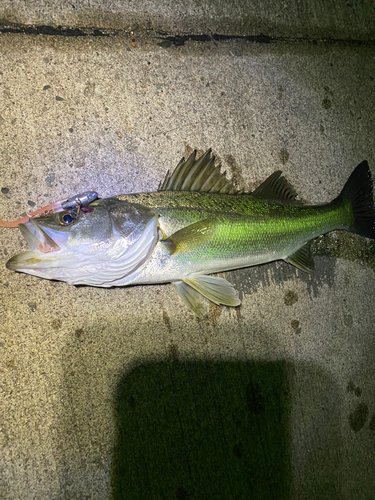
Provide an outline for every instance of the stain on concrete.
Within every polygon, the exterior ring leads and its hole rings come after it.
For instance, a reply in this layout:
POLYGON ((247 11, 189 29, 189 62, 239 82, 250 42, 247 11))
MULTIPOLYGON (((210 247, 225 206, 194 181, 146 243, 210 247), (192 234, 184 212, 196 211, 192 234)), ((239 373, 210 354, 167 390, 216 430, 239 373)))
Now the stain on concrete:
POLYGON ((242 171, 237 162, 235 158, 231 155, 226 155, 224 158, 226 163, 227 163, 232 173, 232 181, 238 189, 242 189, 244 187, 245 183, 243 176, 242 171))
POLYGON ((360 387, 356 387, 358 388, 355 388, 354 393, 357 397, 360 397, 362 394, 362 389, 360 387))
POLYGON ((15 361, 14 359, 10 359, 5 362, 5 364, 6 368, 11 369, 13 369, 15 366, 15 361))
POLYGON ((28 200, 27 203, 30 207, 35 207, 36 204, 37 203, 31 200, 28 200))
POLYGON ((82 339, 82 338, 84 334, 84 330, 81 328, 77 328, 76 330, 75 328, 74 334, 77 339, 82 339))
POLYGON ((178 362, 179 360, 179 350, 178 345, 172 342, 171 342, 167 349, 171 360, 174 362, 178 362))
POLYGON ((5 188, 1 188, 1 193, 3 194, 7 194, 9 193, 9 189, 4 187, 5 188))
POLYGON ((285 296, 284 297, 284 301, 285 305, 290 306, 292 305, 298 301, 298 295, 296 292, 289 290, 291 291, 286 292, 285 296))
MULTIPOLYGON (((188 144, 185 140, 184 145, 184 158, 186 159, 192 154, 195 149, 196 148, 191 147, 190 144, 188 144)), ((203 150, 197 150, 198 155, 199 157, 202 153, 203 155, 203 150)))
POLYGON ((61 328, 62 324, 62 323, 61 319, 57 318, 54 318, 51 322, 51 326, 53 330, 57 330, 61 328))
POLYGON ((45 181, 50 188, 55 180, 56 176, 56 174, 54 172, 49 172, 45 178, 45 181))
POLYGON ((310 298, 316 298, 322 286, 326 285, 330 288, 333 287, 335 274, 335 259, 324 257, 314 258, 314 263, 315 267, 313 273, 307 273, 299 270, 289 264, 279 261, 223 273, 223 277, 232 283, 238 293, 241 300, 245 294, 252 293, 256 293, 259 287, 266 288, 273 284, 282 284, 288 281, 301 281, 305 283, 310 298))
POLYGON ((163 317, 163 321, 167 328, 169 332, 170 334, 172 330, 171 328, 171 325, 169 316, 165 310, 164 309, 162 313, 163 317))
POLYGON ((336 258, 340 258, 351 261, 360 260, 370 267, 375 272, 375 242, 372 240, 368 240, 355 234, 345 231, 334 231, 334 232, 321 236, 314 240, 311 245, 311 251, 314 256, 327 256, 336 258))
POLYGON ((347 391, 348 393, 353 392, 354 392, 355 386, 354 382, 353 381, 349 381, 347 385, 347 391))
POLYGON ((325 109, 330 109, 332 106, 331 100, 328 98, 324 98, 322 102, 322 107, 325 109))
POLYGON ((300 334, 301 332, 300 322, 297 320, 295 319, 291 321, 291 326, 293 329, 295 334, 300 334))
POLYGON ((353 317, 350 315, 344 315, 343 322, 346 327, 350 327, 353 326, 353 317))
POLYGON ((367 420, 369 412, 368 406, 364 403, 359 403, 356 407, 354 411, 349 416, 349 424, 352 430, 356 433, 358 433, 364 426, 367 420))
POLYGON ((375 431, 375 413, 374 413, 371 418, 369 424, 369 428, 371 431, 375 431))
POLYGON ((64 98, 60 97, 61 96, 57 96, 55 97, 56 101, 64 101, 64 98))
POLYGON ((284 165, 288 162, 289 158, 289 153, 286 148, 282 148, 279 153, 279 158, 282 164, 284 165))
POLYGON ((362 394, 362 390, 360 387, 356 387, 353 381, 349 381, 348 385, 347 386, 347 392, 349 393, 353 393, 358 397, 360 397, 362 394))
POLYGON ((37 303, 35 302, 30 302, 27 304, 31 311, 34 312, 37 310, 37 303))

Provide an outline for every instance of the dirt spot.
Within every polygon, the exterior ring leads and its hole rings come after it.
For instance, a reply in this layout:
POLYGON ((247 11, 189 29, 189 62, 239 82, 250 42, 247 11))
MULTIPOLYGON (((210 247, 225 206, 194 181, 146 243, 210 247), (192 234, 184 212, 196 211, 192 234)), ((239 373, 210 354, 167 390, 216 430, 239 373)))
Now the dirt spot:
POLYGON ((295 319, 291 321, 291 326, 296 334, 300 334, 301 330, 300 323, 298 320, 295 319))
POLYGON ((62 323, 61 319, 57 318, 56 318, 51 321, 51 326, 53 330, 57 330, 62 327, 62 323))
POLYGON ((243 188, 245 184, 241 168, 239 166, 237 163, 236 159, 231 155, 226 155, 224 158, 229 167, 232 174, 232 181, 237 188, 241 189, 243 188))
POLYGON ((179 350, 178 345, 172 342, 171 342, 167 349, 168 349, 169 355, 172 361, 174 362, 178 362, 179 360, 179 350))
POLYGON ((331 100, 327 98, 324 98, 322 102, 322 107, 325 109, 330 109, 332 106, 331 100))
POLYGON ((356 433, 358 433, 364 426, 367 420, 369 411, 368 406, 364 403, 359 403, 354 411, 349 416, 349 424, 352 430, 356 433))
POLYGON ((353 325, 353 317, 350 315, 344 315, 343 321, 345 326, 348 327, 354 326, 353 325))
POLYGON ((285 165, 289 159, 289 153, 286 148, 282 148, 279 153, 279 158, 282 164, 285 165))
POLYGON ((347 391, 348 393, 353 392, 354 392, 355 386, 355 384, 351 381, 349 381, 347 385, 347 391))
POLYGON ((296 292, 292 291, 288 291, 285 295, 284 298, 284 302, 287 306, 291 306, 298 301, 298 296, 296 292))
POLYGON ((169 332, 171 333, 171 325, 169 316, 165 310, 164 309, 162 313, 163 315, 163 321, 165 324, 169 332))
POLYGON ((5 362, 5 366, 9 369, 11 369, 15 367, 15 361, 14 359, 10 359, 5 362))
POLYGON ((371 431, 375 431, 375 413, 374 413, 371 418, 369 424, 369 428, 371 431))
POLYGON ((34 312, 36 311, 37 307, 37 303, 35 302, 31 302, 27 304, 31 311, 34 312))
POLYGON ((81 339, 83 337, 84 331, 82 328, 77 328, 74 332, 75 337, 79 339, 81 339))
POLYGON ((357 387, 354 392, 354 394, 358 397, 360 397, 362 394, 362 389, 359 387, 357 387))
MULTIPOLYGON (((186 142, 184 144, 184 158, 186 159, 193 153, 194 149, 186 142)), ((197 152, 197 156, 200 156, 202 153, 203 152, 198 150, 197 152)))
POLYGON ((362 390, 360 387, 356 387, 355 384, 351 381, 350 381, 347 386, 347 392, 349 393, 353 393, 358 397, 360 397, 362 394, 362 390))

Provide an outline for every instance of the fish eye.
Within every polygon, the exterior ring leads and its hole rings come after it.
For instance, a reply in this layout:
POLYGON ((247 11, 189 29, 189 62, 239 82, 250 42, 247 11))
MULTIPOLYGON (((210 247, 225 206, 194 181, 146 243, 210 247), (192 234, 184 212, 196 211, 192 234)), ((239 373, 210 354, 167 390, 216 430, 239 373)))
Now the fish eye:
POLYGON ((71 212, 62 212, 58 214, 58 221, 60 225, 68 226, 69 225, 73 223, 77 218, 75 214, 71 212))

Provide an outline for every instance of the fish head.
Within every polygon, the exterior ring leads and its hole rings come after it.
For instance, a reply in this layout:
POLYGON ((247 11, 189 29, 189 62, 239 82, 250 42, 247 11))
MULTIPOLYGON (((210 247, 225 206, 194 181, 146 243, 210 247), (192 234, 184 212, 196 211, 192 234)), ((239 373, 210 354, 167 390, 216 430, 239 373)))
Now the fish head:
POLYGON ((158 240, 158 217, 150 208, 112 198, 92 203, 77 215, 70 211, 63 211, 43 217, 31 218, 25 223, 17 225, 31 249, 13 257, 6 263, 8 269, 48 279, 65 281, 70 284, 84 284, 107 287, 121 284, 124 279, 136 271, 149 257, 158 240))

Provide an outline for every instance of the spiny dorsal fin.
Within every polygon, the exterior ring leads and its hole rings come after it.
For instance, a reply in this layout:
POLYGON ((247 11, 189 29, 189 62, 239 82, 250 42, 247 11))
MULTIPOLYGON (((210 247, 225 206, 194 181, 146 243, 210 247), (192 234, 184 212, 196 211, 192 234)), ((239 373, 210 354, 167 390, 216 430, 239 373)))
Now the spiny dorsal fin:
POLYGON ((300 248, 293 254, 284 259, 285 261, 293 265, 299 269, 305 272, 312 272, 314 267, 314 263, 311 255, 310 248, 310 242, 308 242, 300 248))
POLYGON ((260 198, 264 198, 281 201, 288 202, 298 203, 296 200, 297 193, 284 177, 281 176, 282 172, 279 170, 270 175, 266 180, 251 193, 252 195, 260 198))
POLYGON ((213 236, 217 223, 216 221, 210 219, 206 219, 189 225, 179 230, 161 242, 166 245, 171 255, 172 255, 184 252, 191 252, 206 242, 213 236))
POLYGON ((215 168, 215 157, 211 155, 211 148, 198 159, 196 159, 196 151, 194 151, 186 161, 183 157, 171 175, 168 171, 163 182, 159 184, 158 191, 198 191, 208 193, 216 193, 239 194, 239 190, 235 188, 232 182, 226 179, 225 173, 220 173, 220 164, 215 168))

